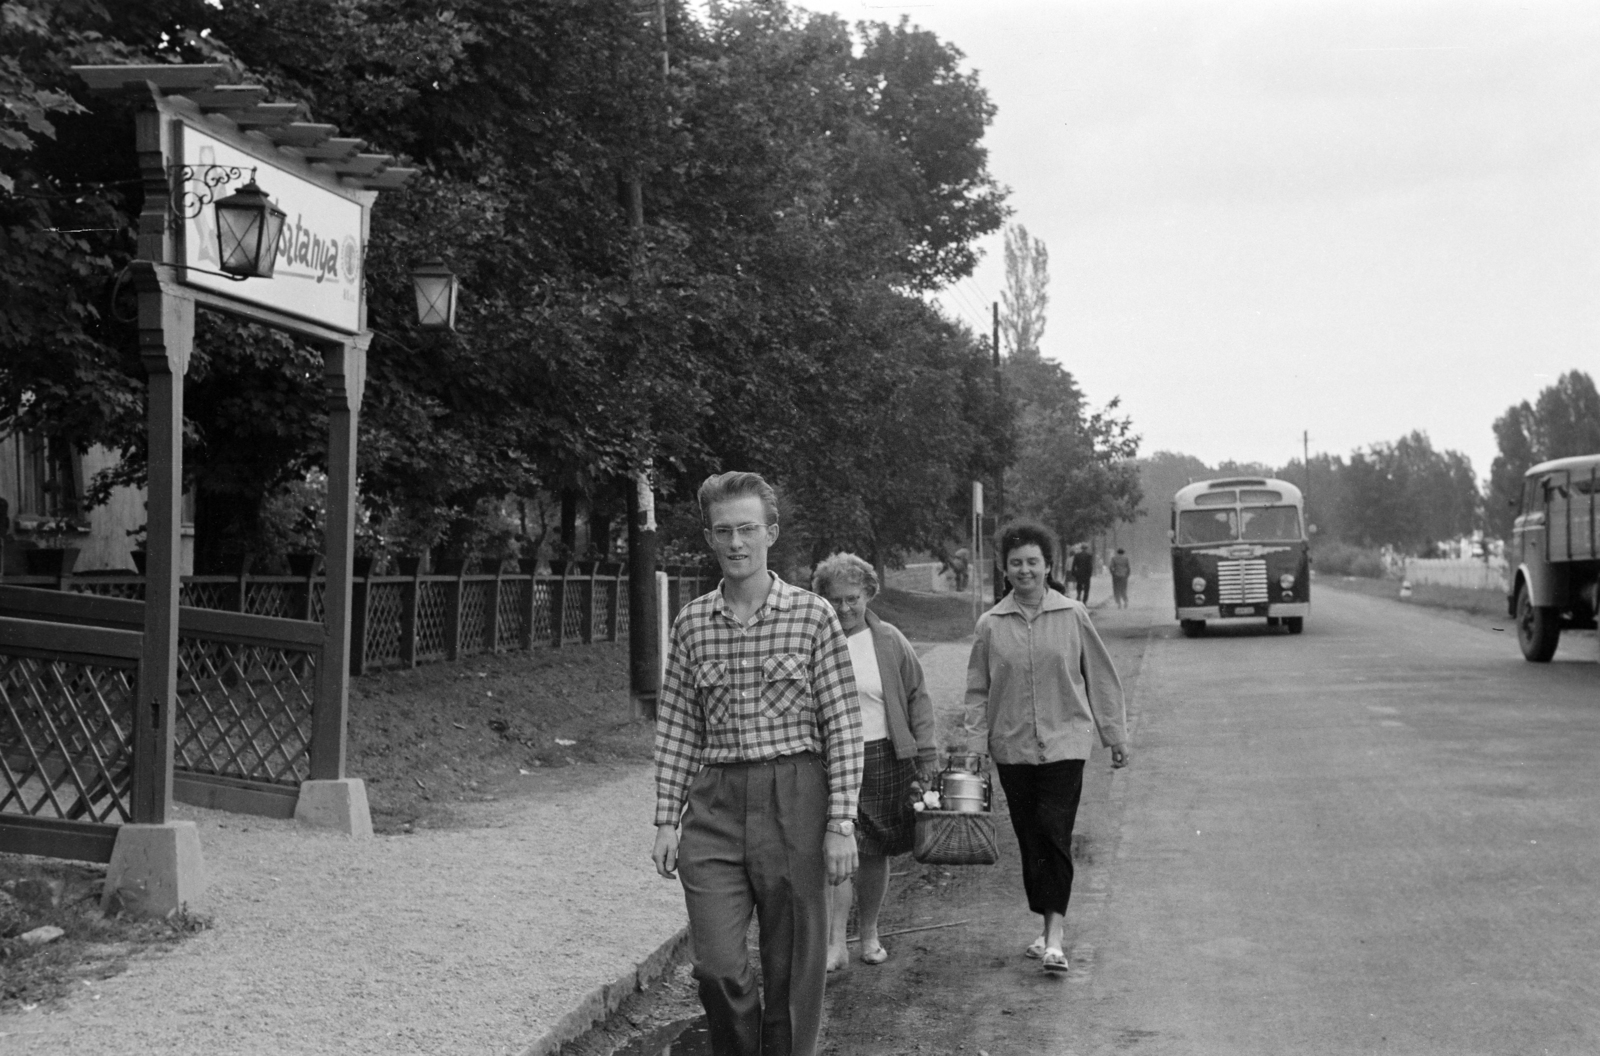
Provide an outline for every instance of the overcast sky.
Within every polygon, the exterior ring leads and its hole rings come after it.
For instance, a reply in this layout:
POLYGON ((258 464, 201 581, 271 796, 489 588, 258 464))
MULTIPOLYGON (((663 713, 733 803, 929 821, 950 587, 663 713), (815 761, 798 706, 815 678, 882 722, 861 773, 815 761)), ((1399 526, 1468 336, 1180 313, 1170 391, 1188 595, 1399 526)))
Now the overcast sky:
MULTIPOLYGON (((1481 479, 1494 455, 1493 418, 1574 367, 1595 373, 1600 275, 1600 4, 1508 3, 1097 2, 978 0, 801 0, 799 7, 888 22, 904 14, 962 49, 1000 111, 987 137, 992 173, 1012 190, 1013 218, 1049 246, 1052 284, 1044 350, 1076 376, 1093 404, 1118 396, 1144 438, 1143 449, 1279 464, 1299 454, 1302 430, 1309 430, 1312 450, 1340 453, 1417 429, 1469 456, 1481 479)), ((988 332, 987 306, 1004 287, 998 234, 974 277, 943 296, 949 310, 988 332)))

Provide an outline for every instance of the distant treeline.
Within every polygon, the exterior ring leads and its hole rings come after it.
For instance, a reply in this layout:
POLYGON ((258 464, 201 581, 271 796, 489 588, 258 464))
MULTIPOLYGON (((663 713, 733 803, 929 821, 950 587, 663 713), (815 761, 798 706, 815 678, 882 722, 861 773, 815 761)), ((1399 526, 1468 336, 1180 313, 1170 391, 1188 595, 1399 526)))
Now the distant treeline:
POLYGON ((1158 452, 1138 462, 1144 499, 1143 514, 1130 526, 1118 528, 1116 545, 1127 547, 1137 562, 1163 568, 1168 555, 1169 497, 1188 482, 1224 475, 1263 475, 1287 480, 1305 489, 1307 522, 1316 526, 1316 545, 1370 551, 1386 546, 1416 556, 1431 556, 1440 543, 1482 530, 1491 538, 1509 536, 1522 476, 1530 466, 1548 459, 1600 452, 1600 396, 1590 375, 1574 369, 1543 390, 1535 400, 1513 405, 1493 424, 1499 452, 1481 489, 1469 459, 1457 450, 1436 450, 1425 433, 1416 430, 1395 441, 1374 443, 1347 456, 1313 454, 1308 478, 1306 462, 1298 458, 1281 465, 1227 462, 1212 466, 1184 453, 1158 452))

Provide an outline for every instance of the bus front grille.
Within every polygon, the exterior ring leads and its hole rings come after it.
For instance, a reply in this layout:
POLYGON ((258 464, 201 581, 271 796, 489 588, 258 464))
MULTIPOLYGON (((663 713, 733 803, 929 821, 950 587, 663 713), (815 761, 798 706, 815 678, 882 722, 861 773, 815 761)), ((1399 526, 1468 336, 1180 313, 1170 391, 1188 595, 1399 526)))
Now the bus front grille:
POLYGON ((1224 604, 1264 604, 1269 600, 1268 581, 1265 560, 1219 561, 1218 568, 1219 603, 1224 604))

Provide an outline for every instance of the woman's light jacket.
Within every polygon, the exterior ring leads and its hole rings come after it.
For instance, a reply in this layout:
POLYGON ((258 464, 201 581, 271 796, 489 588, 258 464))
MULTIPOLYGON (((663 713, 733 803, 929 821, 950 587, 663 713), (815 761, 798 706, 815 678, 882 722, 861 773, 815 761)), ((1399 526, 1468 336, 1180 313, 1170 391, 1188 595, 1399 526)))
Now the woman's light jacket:
POLYGON ((997 764, 1033 764, 1088 758, 1095 740, 1108 747, 1126 742, 1125 702, 1121 684, 1109 654, 1083 605, 1047 588, 1039 614, 1030 622, 1010 594, 978 618, 970 660, 962 726, 973 739, 986 732, 989 753, 997 764))
POLYGON ((866 623, 871 633, 884 693, 886 719, 897 759, 918 759, 922 769, 934 769, 938 761, 934 737, 935 722, 932 703, 926 687, 923 670, 910 643, 896 627, 881 620, 869 609, 866 613, 866 623))

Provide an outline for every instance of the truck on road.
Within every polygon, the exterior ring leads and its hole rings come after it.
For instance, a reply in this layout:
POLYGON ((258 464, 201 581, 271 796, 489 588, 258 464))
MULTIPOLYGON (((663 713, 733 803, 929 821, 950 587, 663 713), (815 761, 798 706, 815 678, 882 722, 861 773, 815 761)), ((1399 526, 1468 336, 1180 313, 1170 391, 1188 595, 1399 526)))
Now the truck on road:
POLYGON ((1600 602, 1600 552, 1597 542, 1596 503, 1600 485, 1600 453, 1552 460, 1535 465, 1526 472, 1508 554, 1506 592, 1508 612, 1516 621, 1518 642, 1526 660, 1546 663, 1554 656, 1562 630, 1595 628, 1600 602))

